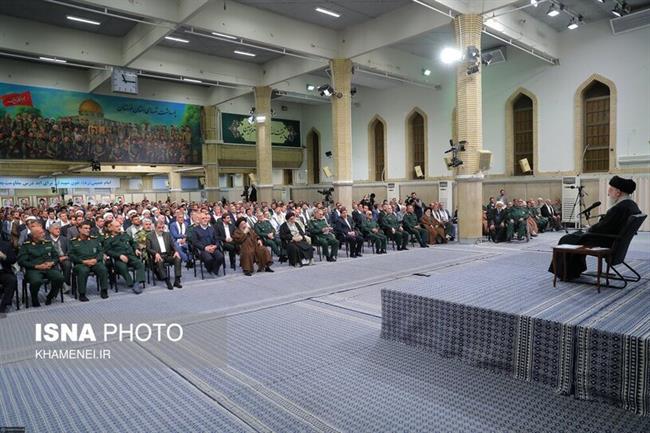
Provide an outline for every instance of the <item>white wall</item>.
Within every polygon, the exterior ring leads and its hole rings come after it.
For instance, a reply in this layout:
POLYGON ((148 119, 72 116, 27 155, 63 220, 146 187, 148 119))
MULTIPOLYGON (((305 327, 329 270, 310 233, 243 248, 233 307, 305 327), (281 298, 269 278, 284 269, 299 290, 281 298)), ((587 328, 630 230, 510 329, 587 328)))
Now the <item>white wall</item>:
MULTIPOLYGON (((574 170, 574 97, 577 88, 592 74, 597 73, 613 81, 618 90, 617 111, 617 156, 650 155, 650 27, 617 36, 611 35, 608 21, 589 23, 576 31, 564 31, 559 34, 561 65, 553 66, 514 48, 508 48, 508 62, 483 68, 483 147, 493 152, 491 175, 505 173, 505 102, 518 87, 526 88, 537 96, 539 104, 539 169, 545 172, 570 171, 574 170)), ((448 147, 448 141, 451 136, 451 115, 455 102, 453 69, 439 69, 437 82, 442 83, 442 90, 403 85, 381 90, 359 87, 352 110, 353 180, 366 180, 368 176, 368 123, 378 113, 387 123, 388 149, 388 180, 405 178, 405 117, 416 106, 428 115, 428 176, 444 176, 449 174, 442 160, 442 154, 448 147)), ((327 105, 303 105, 303 138, 313 126, 321 133, 321 166, 333 166, 333 160, 326 158, 323 153, 331 149, 332 132, 331 119, 331 106, 327 105)))
POLYGON ((575 165, 574 144, 574 99, 577 88, 595 72, 613 81, 618 91, 617 108, 617 156, 640 155, 650 155, 650 51, 650 27, 615 36, 611 35, 608 20, 595 23, 589 23, 575 31, 565 31, 560 34, 560 66, 549 65, 517 50, 509 49, 507 63, 494 65, 484 69, 483 82, 484 147, 493 152, 493 173, 505 173, 505 105, 507 100, 518 87, 525 88, 537 96, 539 104, 539 153, 538 158, 540 171, 572 171, 575 165))

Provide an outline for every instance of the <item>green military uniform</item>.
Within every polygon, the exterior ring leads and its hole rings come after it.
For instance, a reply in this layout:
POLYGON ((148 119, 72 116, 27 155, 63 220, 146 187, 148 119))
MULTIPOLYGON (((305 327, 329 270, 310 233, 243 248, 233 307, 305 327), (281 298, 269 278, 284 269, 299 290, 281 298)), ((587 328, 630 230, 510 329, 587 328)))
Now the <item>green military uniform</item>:
POLYGON ((375 246, 375 252, 380 253, 386 253, 387 240, 386 236, 381 230, 377 222, 371 219, 367 219, 363 221, 361 226, 361 230, 365 237, 369 238, 373 242, 375 246), (377 228, 377 231, 372 231, 377 228))
POLYGON ((516 230, 517 238, 521 239, 527 236, 527 224, 528 212, 525 208, 518 206, 514 206, 508 209, 507 224, 507 240, 510 241, 513 237, 516 230))
POLYGON ((324 228, 330 227, 324 217, 320 219, 311 219, 308 224, 308 228, 312 238, 312 243, 316 245, 320 245, 322 249, 322 254, 328 258, 336 258, 339 250, 339 242, 331 229, 329 233, 324 233, 324 228))
POLYGON ((415 235, 421 247, 427 247, 428 233, 426 229, 420 227, 418 219, 416 213, 406 213, 403 218, 402 222, 402 226, 405 232, 410 234, 415 235))
POLYGON ((409 233, 400 230, 400 224, 395 214, 393 213, 386 213, 381 220, 381 226, 388 238, 394 240, 399 250, 407 249, 406 246, 408 242, 409 238, 409 233))
POLYGON ((77 279, 77 289, 80 296, 86 294, 87 281, 89 273, 93 272, 98 276, 102 299, 107 297, 108 281, 108 272, 104 262, 104 258, 103 249, 99 238, 91 236, 84 240, 77 238, 71 239, 69 254, 70 258, 74 264, 74 273, 77 279), (96 259, 97 263, 92 266, 84 265, 83 260, 96 259))
POLYGON ((135 241, 127 233, 121 233, 117 235, 111 235, 105 239, 104 246, 104 250, 105 254, 114 259, 115 271, 125 279, 128 287, 134 287, 134 282, 129 272, 129 266, 134 268, 136 273, 136 283, 143 283, 145 280, 144 263, 135 255, 135 241), (128 263, 125 263, 118 258, 122 255, 128 257, 128 263))
POLYGON ((41 306, 38 300, 38 293, 42 284, 44 279, 48 279, 52 286, 46 298, 46 305, 50 304, 52 299, 56 296, 61 289, 64 281, 64 276, 61 270, 56 266, 59 261, 59 255, 56 249, 50 241, 43 240, 39 242, 31 241, 26 241, 20 248, 17 260, 18 264, 25 269, 25 279, 30 286, 33 307, 41 306), (45 270, 36 269, 35 266, 42 264, 47 262, 53 262, 55 265, 49 269, 45 270))
POLYGON ((270 247, 275 255, 279 257, 283 257, 284 255, 282 251, 281 241, 277 235, 271 223, 267 220, 263 221, 258 221, 254 226, 254 230, 258 237, 263 241, 264 245, 270 247), (271 233, 275 234, 272 240, 267 236, 271 233))

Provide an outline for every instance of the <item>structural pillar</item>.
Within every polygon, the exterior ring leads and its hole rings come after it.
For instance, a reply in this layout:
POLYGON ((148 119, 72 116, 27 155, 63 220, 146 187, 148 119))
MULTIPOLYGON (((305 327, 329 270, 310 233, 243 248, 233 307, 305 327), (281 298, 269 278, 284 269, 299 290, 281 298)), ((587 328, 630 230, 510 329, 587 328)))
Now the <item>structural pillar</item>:
MULTIPOLYGON (((456 124, 459 141, 466 140, 465 151, 458 154, 464 163, 457 171, 455 177, 457 184, 458 234, 459 241, 463 243, 472 243, 482 238, 482 182, 483 176, 479 171, 479 151, 482 147, 482 107, 481 76, 480 65, 478 72, 468 75, 467 62, 461 61, 457 68, 456 77, 456 97, 457 109, 456 124)), ((467 48, 471 46, 481 49, 482 16, 477 14, 459 15, 454 19, 454 23, 457 46, 463 54, 467 53, 467 48)))
POLYGON ((268 86, 255 87, 255 116, 265 116, 264 121, 260 122, 256 120, 256 141, 257 159, 256 163, 257 179, 257 183, 256 188, 258 201, 270 203, 272 199, 273 182, 272 175, 272 153, 271 130, 271 98, 272 88, 268 86))
POLYGON ((332 78, 332 83, 335 93, 331 98, 333 131, 332 138, 332 151, 335 164, 335 171, 333 184, 334 190, 334 199, 351 210, 352 198, 352 156, 351 105, 351 84, 353 68, 351 59, 332 59, 330 63, 332 78))
POLYGON ((180 202, 181 198, 182 187, 181 182, 181 173, 173 171, 173 167, 168 174, 168 182, 170 198, 172 202, 180 202))
POLYGON ((219 113, 215 105, 204 107, 204 118, 205 126, 204 130, 205 136, 203 150, 203 164, 205 175, 204 189, 205 193, 202 198, 210 202, 215 202, 220 200, 219 193, 219 176, 218 153, 218 144, 217 117, 219 113))

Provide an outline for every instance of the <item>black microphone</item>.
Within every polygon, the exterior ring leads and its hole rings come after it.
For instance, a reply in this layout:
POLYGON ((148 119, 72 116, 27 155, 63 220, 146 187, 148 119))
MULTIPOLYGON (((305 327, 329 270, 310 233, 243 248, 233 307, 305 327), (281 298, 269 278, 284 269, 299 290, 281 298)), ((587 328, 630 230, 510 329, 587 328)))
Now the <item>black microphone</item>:
POLYGON ((579 215, 580 215, 588 213, 595 208, 599 207, 602 204, 600 203, 602 202, 598 201, 594 203, 589 207, 583 211, 578 214, 579 215))

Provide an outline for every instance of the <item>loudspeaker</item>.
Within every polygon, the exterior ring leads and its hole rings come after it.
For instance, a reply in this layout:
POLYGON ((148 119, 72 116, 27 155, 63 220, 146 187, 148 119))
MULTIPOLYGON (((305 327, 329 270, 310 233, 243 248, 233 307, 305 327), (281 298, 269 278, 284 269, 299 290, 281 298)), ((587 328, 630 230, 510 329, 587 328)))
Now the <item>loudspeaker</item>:
POLYGON ((324 173, 326 177, 332 177, 332 174, 328 166, 324 166, 323 169, 323 173, 324 173))
POLYGON ((450 157, 443 157, 444 163, 448 170, 453 170, 453 167, 451 166, 452 162, 452 158, 450 157))
POLYGON ((492 155, 491 151, 485 150, 479 150, 479 171, 486 171, 490 169, 491 163, 491 159, 492 155))
POLYGON ((418 165, 414 167, 414 172, 415 170, 416 176, 417 178, 421 178, 425 176, 424 175, 422 171, 421 166, 418 165))
POLYGON ((521 169, 523 173, 527 173, 532 171, 532 170, 529 163, 527 158, 525 158, 518 161, 521 169))

